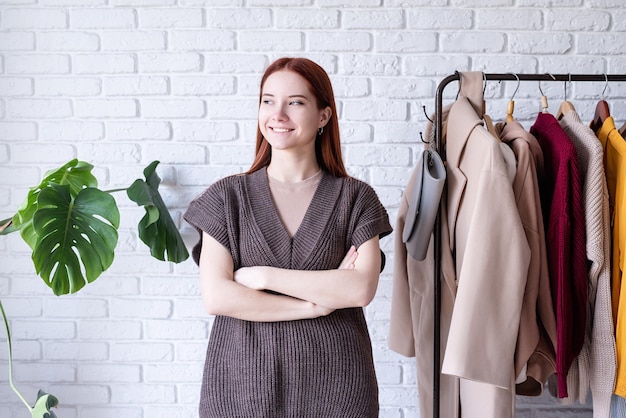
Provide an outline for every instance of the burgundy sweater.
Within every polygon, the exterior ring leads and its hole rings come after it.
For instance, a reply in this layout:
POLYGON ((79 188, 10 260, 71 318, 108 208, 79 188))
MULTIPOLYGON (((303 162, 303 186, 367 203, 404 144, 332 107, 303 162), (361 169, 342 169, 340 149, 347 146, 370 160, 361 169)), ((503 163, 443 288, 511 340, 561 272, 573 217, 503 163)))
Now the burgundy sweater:
POLYGON ((556 369, 559 397, 567 397, 567 388, 566 377, 571 365, 583 346, 586 320, 588 265, 586 255, 584 208, 582 197, 582 189, 577 162, 575 147, 554 116, 547 113, 540 113, 530 132, 537 138, 544 155, 544 167, 539 169, 540 190, 546 233, 548 260, 552 295, 557 323, 556 369))

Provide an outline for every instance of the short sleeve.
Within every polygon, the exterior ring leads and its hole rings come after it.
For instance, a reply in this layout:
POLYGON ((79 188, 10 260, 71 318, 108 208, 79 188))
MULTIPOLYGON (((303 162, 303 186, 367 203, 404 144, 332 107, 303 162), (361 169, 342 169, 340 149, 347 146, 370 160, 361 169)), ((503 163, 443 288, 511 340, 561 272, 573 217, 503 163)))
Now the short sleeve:
POLYGON ((192 256, 197 265, 199 264, 200 252, 202 244, 202 233, 205 232, 215 239, 230 251, 230 246, 229 235, 227 225, 226 200, 227 195, 224 181, 219 181, 211 186, 191 202, 189 207, 183 216, 184 219, 197 230, 200 236, 198 241, 194 246, 192 252, 192 256))
POLYGON ((359 188, 354 204, 353 216, 354 218, 353 223, 354 227, 352 235, 352 244, 358 248, 359 246, 375 236, 382 238, 390 234, 392 230, 387 212, 382 204, 373 188, 364 182, 356 181, 359 188))

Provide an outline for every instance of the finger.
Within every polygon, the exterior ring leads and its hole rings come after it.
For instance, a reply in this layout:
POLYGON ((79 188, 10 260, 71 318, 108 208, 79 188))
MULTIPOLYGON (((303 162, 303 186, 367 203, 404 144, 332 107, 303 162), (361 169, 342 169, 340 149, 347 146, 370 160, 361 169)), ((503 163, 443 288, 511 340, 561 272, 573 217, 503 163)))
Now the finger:
POLYGON ((342 261, 339 267, 337 268, 342 269, 353 269, 354 267, 354 263, 358 255, 357 249, 353 246, 352 246, 342 261))

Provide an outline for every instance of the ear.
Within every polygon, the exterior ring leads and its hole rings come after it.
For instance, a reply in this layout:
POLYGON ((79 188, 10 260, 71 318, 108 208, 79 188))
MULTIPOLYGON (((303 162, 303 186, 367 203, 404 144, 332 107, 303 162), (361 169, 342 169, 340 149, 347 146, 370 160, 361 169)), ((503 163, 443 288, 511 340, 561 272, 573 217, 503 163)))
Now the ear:
POLYGON ((329 121, 332 115, 332 109, 328 106, 323 109, 320 110, 320 121, 317 128, 321 128, 325 126, 329 121))

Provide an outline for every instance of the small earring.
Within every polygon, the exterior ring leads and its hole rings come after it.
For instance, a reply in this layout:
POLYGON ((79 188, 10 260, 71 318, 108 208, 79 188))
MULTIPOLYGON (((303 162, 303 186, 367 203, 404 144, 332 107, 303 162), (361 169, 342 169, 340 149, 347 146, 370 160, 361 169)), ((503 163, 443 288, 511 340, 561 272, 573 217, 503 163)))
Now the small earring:
POLYGON ((321 126, 318 130, 317 134, 319 135, 317 136, 321 136, 324 130, 323 126, 322 128, 321 126))

